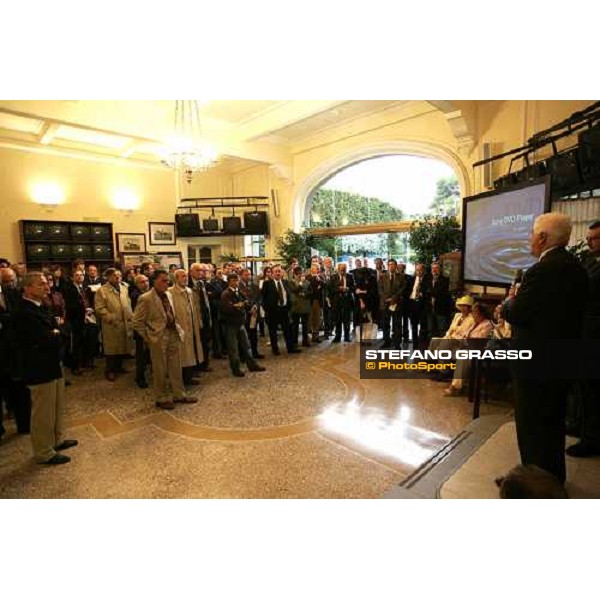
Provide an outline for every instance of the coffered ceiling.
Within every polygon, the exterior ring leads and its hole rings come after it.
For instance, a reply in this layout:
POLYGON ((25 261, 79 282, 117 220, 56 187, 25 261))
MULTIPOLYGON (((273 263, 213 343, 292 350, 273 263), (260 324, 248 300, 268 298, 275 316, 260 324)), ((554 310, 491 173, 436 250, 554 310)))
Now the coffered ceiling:
MULTIPOLYGON (((0 100, 0 146, 21 148, 41 151, 72 152, 124 160, 140 161, 157 165, 173 130, 174 114, 174 100, 0 100)), ((289 163, 292 147, 300 141, 320 134, 334 127, 374 113, 409 104, 408 101, 384 100, 200 100, 199 104, 203 135, 220 151, 222 167, 238 170, 260 163, 289 163)))

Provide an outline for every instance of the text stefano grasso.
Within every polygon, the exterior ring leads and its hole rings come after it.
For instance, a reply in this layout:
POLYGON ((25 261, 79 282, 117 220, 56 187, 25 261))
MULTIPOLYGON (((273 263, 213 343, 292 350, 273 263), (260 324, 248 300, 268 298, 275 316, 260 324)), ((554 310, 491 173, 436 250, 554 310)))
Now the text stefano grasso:
POLYGON ((494 349, 476 350, 471 349, 445 350, 383 350, 369 349, 365 351, 365 359, 373 361, 380 360, 401 360, 406 361, 472 359, 513 360, 532 360, 533 354, 531 350, 494 349))

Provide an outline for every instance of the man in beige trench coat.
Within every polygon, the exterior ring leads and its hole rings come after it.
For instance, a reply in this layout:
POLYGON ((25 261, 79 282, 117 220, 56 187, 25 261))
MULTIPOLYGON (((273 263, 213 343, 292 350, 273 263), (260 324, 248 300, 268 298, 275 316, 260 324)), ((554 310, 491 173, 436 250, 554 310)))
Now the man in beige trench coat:
POLYGON ((181 359, 184 385, 194 385, 200 382, 193 378, 193 371, 204 359, 201 340, 201 332, 202 322, 199 307, 193 296, 193 291, 188 287, 188 275, 185 269, 177 269, 174 273, 175 283, 170 289, 172 295, 176 321, 180 324, 184 331, 184 339, 181 351, 181 359))
POLYGON ((186 397, 182 378, 181 351, 185 334, 175 315, 172 293, 168 291, 169 282, 168 272, 163 270, 156 270, 153 275, 153 288, 139 297, 135 310, 133 324, 135 331, 144 339, 150 350, 152 364, 154 389, 156 398, 156 406, 162 409, 169 410, 174 409, 174 403, 195 403, 198 399, 191 397, 186 397))
POLYGON ((104 276, 107 281, 95 294, 95 313, 101 320, 102 343, 106 360, 105 374, 108 381, 114 381, 117 373, 125 373, 122 363, 123 356, 132 355, 133 347, 133 314, 127 286, 121 283, 121 272, 114 268, 109 268, 104 272, 104 276))

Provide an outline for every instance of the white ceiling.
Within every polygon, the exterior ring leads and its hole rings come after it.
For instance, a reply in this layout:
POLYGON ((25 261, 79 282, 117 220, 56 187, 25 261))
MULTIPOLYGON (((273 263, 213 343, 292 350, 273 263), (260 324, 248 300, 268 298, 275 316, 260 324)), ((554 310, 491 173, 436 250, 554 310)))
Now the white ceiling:
MULTIPOLYGON (((32 100, 0 100, 0 144, 20 142, 57 149, 74 149, 93 154, 154 162, 159 162, 161 150, 173 131, 175 101, 167 100, 32 100)), ((305 100, 199 100, 203 136, 219 149, 227 168, 238 170, 263 162, 274 162, 273 156, 289 155, 291 145, 299 140, 324 132, 333 127, 360 117, 401 105, 404 101, 386 100, 305 100)))

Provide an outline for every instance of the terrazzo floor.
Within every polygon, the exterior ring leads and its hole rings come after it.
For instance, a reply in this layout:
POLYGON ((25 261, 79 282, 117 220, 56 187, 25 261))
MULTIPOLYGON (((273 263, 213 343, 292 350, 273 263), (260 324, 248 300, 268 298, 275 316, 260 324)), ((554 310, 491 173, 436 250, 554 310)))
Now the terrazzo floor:
MULTIPOLYGON (((168 413, 155 408, 151 389, 141 390, 134 385, 132 372, 111 383, 102 378, 102 365, 82 376, 70 378, 73 384, 67 388, 68 437, 78 438, 80 446, 68 451, 73 462, 54 467, 36 465, 32 459, 29 437, 15 434, 12 422, 7 423, 8 432, 0 444, 0 498, 378 498, 418 467, 471 421, 472 407, 464 397, 448 398, 441 395, 445 385, 431 381, 360 380, 357 343, 333 345, 325 341, 297 355, 272 357, 268 348, 263 346, 265 373, 248 373, 244 379, 230 377, 227 360, 211 361, 212 373, 203 374, 199 385, 189 391, 200 399, 196 405, 180 405, 168 413)), ((482 405, 482 414, 506 414, 512 409, 506 404, 492 402, 482 405)))
MULTIPOLYGON (((510 421, 499 428, 441 487, 440 493, 441 499, 498 499, 498 489, 494 482, 496 478, 506 473, 520 462, 515 425, 514 421, 510 421)), ((600 498, 600 457, 575 459, 567 456, 567 482, 565 486, 570 499, 600 498)), ((578 440, 567 438, 567 446, 578 440)))

